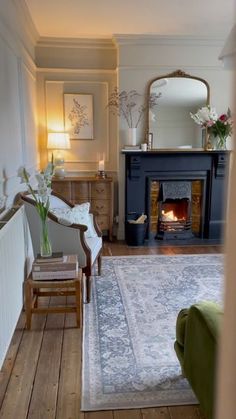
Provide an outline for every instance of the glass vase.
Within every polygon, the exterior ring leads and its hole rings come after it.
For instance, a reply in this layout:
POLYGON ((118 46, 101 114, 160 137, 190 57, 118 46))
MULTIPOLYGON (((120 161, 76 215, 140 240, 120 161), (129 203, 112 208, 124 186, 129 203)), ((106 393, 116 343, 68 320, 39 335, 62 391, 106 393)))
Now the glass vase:
POLYGON ((41 218, 41 223, 40 242, 40 253, 41 257, 51 257, 52 255, 52 248, 48 233, 48 227, 47 220, 42 220, 41 218))
POLYGON ((216 149, 221 150, 225 150, 227 149, 226 144, 227 137, 219 136, 217 136, 216 139, 216 149))

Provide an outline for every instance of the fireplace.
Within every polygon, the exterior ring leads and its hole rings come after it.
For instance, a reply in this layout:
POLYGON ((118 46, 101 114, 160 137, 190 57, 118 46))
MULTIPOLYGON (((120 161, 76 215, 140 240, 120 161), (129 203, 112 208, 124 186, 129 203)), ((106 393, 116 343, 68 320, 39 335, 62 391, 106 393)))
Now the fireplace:
POLYGON ((191 202, 192 193, 191 182, 175 181, 165 181, 160 183, 160 192, 158 200, 158 209, 157 232, 156 239, 188 239, 193 237, 192 231, 191 202))
POLYGON ((137 151, 124 151, 125 157, 125 222, 131 218, 136 218, 142 213, 147 215, 148 225, 146 240, 155 237, 161 239, 174 239, 187 238, 213 240, 220 242, 223 237, 225 218, 226 200, 228 165, 230 155, 229 151, 219 150, 209 151, 193 150, 152 150, 147 152, 137 151), (178 190, 176 194, 176 185, 178 190))

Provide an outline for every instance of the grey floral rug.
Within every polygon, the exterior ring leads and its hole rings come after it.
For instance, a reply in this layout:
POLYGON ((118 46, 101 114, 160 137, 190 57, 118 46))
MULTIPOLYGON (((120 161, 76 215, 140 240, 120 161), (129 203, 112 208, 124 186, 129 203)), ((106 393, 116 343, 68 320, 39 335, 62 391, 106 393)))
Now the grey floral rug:
POLYGON ((147 407, 196 403, 195 397, 191 390, 187 381, 182 377, 180 367, 173 347, 175 339, 175 328, 176 318, 179 310, 192 304, 203 300, 222 301, 223 279, 223 255, 216 255, 153 256, 103 257, 103 276, 93 278, 92 300, 90 304, 84 305, 83 365, 82 378, 82 411, 147 407))

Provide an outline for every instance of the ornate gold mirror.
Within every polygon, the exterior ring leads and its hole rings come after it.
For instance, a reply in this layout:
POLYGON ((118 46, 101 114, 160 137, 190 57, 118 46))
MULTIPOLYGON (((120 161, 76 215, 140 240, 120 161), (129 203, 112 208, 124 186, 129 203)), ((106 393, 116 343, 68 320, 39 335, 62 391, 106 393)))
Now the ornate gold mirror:
POLYGON ((209 105, 210 95, 210 91, 208 83, 202 78, 192 76, 180 70, 174 72, 157 78, 151 81, 148 92, 148 99, 150 104, 150 95, 157 94, 161 94, 158 100, 158 105, 148 109, 148 131, 149 135, 152 139, 152 148, 156 149, 177 148, 203 148, 204 140, 204 131, 193 120, 190 116, 190 112, 195 113, 202 107, 209 105))

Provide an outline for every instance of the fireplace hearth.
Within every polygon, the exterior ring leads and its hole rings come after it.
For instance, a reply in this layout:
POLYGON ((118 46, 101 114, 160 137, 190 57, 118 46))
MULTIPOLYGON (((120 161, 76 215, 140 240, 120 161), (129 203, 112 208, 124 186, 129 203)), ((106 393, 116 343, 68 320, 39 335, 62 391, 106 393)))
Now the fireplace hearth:
POLYGON ((165 181, 160 183, 160 191, 158 207, 158 212, 157 233, 156 238, 164 240, 185 239, 193 238, 192 230, 191 207, 191 199, 192 195, 191 186, 191 182, 175 181, 165 181))
POLYGON ((208 151, 191 149, 191 150, 153 150, 146 152, 138 151, 124 151, 125 157, 125 178, 126 182, 125 195, 125 222, 143 213, 147 215, 148 226, 146 239, 154 238, 176 240, 182 238, 192 238, 222 241, 225 223, 225 212, 227 199, 226 195, 227 187, 226 183, 228 171, 230 152, 223 150, 208 151))

